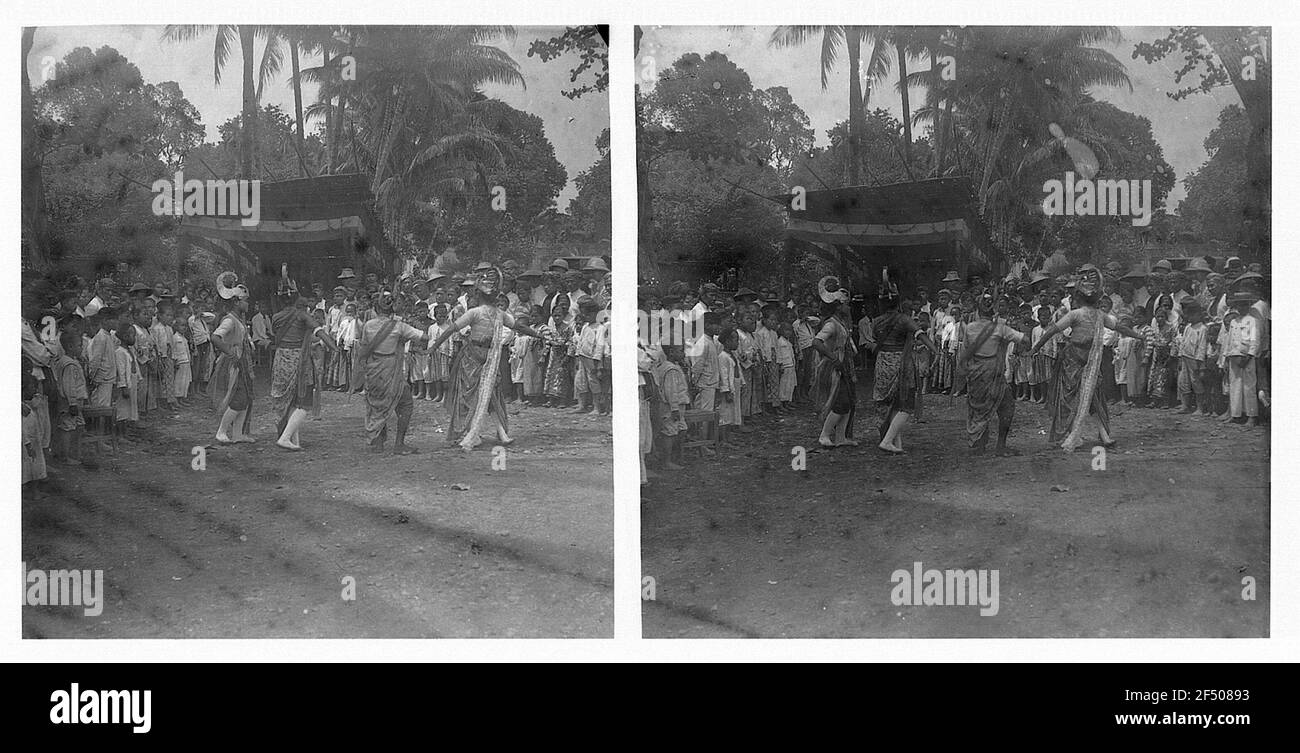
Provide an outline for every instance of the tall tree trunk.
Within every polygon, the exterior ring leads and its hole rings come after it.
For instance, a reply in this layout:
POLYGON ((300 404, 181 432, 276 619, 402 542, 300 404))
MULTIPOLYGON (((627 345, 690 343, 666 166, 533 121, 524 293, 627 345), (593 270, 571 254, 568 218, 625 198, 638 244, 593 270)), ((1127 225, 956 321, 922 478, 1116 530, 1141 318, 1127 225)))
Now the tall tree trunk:
POLYGON ((1004 90, 1001 110, 993 137, 986 156, 978 195, 980 204, 980 213, 984 213, 987 207, 987 200, 986 193, 991 181, 992 169, 999 156, 1005 136, 1009 129, 1008 124, 1011 105, 1011 92, 1004 90))
POLYGON ((845 27, 846 44, 850 65, 849 124, 849 151, 848 182, 850 186, 860 185, 861 147, 861 137, 864 126, 862 109, 861 68, 861 35, 859 27, 845 27))
POLYGON ((26 247, 28 265, 34 270, 43 271, 49 267, 50 246, 45 209, 45 200, 35 121, 35 104, 27 67, 28 61, 34 42, 35 27, 25 27, 22 32, 21 45, 21 138, 22 144, 21 167, 21 201, 22 229, 26 247))
POLYGON ((932 79, 928 86, 926 96, 926 105, 932 119, 931 138, 931 151, 932 161, 930 170, 931 174, 937 177, 940 173, 939 155, 942 148, 943 131, 942 126, 942 119, 939 112, 940 94, 940 80, 936 52, 931 50, 929 54, 930 62, 930 71, 932 79))
POLYGON ((293 91, 295 104, 295 135, 300 177, 307 177, 307 172, 304 154, 305 140, 301 83, 300 76, 300 63, 298 42, 295 37, 288 40, 290 47, 293 91))
POLYGON ((241 124, 240 162, 242 177, 251 180, 257 177, 254 173, 254 163, 256 128, 256 90, 254 84, 254 30, 252 26, 241 25, 238 30, 243 61, 243 98, 241 124))
POLYGON ((943 175, 950 143, 954 142, 955 136, 952 130, 953 99, 949 96, 945 100, 944 112, 940 128, 939 151, 937 157, 937 176, 941 177, 943 175))
MULTIPOLYGON (((336 161, 336 144, 334 132, 334 116, 332 104, 332 97, 325 97, 325 121, 326 159, 325 174, 331 174, 335 171, 336 161)), ((327 49, 322 51, 323 61, 322 68, 326 71, 330 71, 331 57, 327 49)))
POLYGON ((911 122, 909 94, 907 80, 908 71, 907 66, 907 57, 902 43, 895 45, 898 58, 898 69, 900 84, 903 137, 903 153, 905 164, 910 167, 911 161, 911 147, 912 143, 911 130, 911 122))
MULTIPOLYGON (((638 82, 635 86, 635 106, 637 110, 635 123, 636 135, 636 152, 634 156, 636 164, 637 198, 637 213, 638 279, 657 279, 659 272, 657 253, 653 240, 653 197, 650 176, 649 156, 642 147, 644 135, 641 113, 640 86, 638 82)), ((639 60, 639 52, 643 31, 641 26, 635 26, 634 31, 634 59, 639 60)))
MULTIPOLYGON (((346 105, 342 89, 343 84, 341 77, 339 81, 340 91, 337 100, 337 104, 334 116, 334 124, 335 132, 334 141, 341 145, 343 140, 344 134, 346 105)), ((359 170, 360 163, 355 152, 355 143, 352 150, 352 156, 354 164, 354 171, 359 170)), ((353 37, 348 50, 349 55, 353 52, 352 47, 356 44, 353 37)), ((336 161, 335 172, 339 170, 341 166, 336 161)), ((336 149, 335 155, 337 159, 339 153, 336 149)))

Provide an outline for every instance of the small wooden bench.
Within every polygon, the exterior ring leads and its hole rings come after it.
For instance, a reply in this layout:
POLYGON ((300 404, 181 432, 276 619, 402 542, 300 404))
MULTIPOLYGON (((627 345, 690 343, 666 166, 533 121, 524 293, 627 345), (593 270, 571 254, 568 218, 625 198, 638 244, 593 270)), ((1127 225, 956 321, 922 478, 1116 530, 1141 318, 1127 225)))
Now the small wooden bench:
POLYGON ((97 455, 104 455, 103 448, 104 438, 108 439, 114 455, 117 455, 117 437, 118 431, 115 407, 104 408, 83 406, 80 411, 85 420, 86 429, 83 439, 83 448, 87 440, 92 442, 97 455))
POLYGON ((687 433, 682 442, 683 450, 694 448, 709 448, 716 452, 719 446, 719 415, 717 411, 687 410, 684 414, 684 418, 687 425, 687 433))

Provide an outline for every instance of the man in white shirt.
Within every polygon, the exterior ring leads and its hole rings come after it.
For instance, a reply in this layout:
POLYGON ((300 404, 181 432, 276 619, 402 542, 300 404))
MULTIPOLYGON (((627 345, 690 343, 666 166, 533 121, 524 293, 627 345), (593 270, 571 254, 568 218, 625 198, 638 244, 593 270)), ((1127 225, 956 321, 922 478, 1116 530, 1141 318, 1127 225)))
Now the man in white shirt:
POLYGON ((252 356, 254 365, 258 365, 264 362, 264 357, 268 352, 272 343, 271 320, 262 310, 260 302, 254 301, 252 305, 253 315, 251 321, 252 340, 255 347, 252 356))

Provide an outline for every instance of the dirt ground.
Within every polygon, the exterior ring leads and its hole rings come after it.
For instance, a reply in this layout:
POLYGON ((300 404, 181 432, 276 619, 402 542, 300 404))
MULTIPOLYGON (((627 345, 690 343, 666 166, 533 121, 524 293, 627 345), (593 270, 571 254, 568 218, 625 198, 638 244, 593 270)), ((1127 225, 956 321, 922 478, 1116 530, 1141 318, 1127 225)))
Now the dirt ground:
POLYGON ((878 419, 868 397, 859 407, 856 433, 863 446, 821 451, 816 442, 819 428, 807 411, 765 423, 714 459, 691 459, 686 471, 658 477, 642 494, 642 574, 655 579, 655 599, 643 601, 643 635, 650 637, 1261 637, 1269 635, 1269 446, 1267 433, 1160 410, 1120 408, 1111 427, 1119 444, 1107 453, 1105 470, 1093 470, 1094 455, 1085 448, 1071 455, 1048 445, 1043 407, 1018 401, 1011 444, 1025 453, 1017 458, 977 458, 965 448, 965 399, 927 395, 923 423, 909 425, 903 442, 908 454, 893 457, 874 448, 878 419), (981 616, 975 606, 895 606, 891 574, 917 562, 927 569, 998 569, 1000 609, 995 616, 981 616), (807 448, 807 471, 791 470, 794 446, 807 448), (1243 599, 1243 577, 1256 579, 1255 600, 1243 599))
POLYGON ((219 446, 211 439, 217 420, 208 404, 144 422, 141 436, 86 470, 53 466, 44 494, 24 488, 22 552, 28 569, 103 569, 107 596, 102 616, 87 617, 80 608, 28 606, 23 609, 23 636, 32 638, 613 637, 613 519, 610 418, 527 407, 510 417, 513 438, 502 470, 494 470, 490 444, 470 454, 445 444, 446 413, 433 402, 417 401, 411 439, 421 455, 375 459, 364 451, 363 397, 326 392, 321 421, 311 420, 302 429, 303 453, 277 449, 264 376, 256 391, 255 445, 219 446), (207 469, 191 470, 192 447, 207 443, 207 469), (345 576, 355 579, 355 600, 344 600, 345 576))

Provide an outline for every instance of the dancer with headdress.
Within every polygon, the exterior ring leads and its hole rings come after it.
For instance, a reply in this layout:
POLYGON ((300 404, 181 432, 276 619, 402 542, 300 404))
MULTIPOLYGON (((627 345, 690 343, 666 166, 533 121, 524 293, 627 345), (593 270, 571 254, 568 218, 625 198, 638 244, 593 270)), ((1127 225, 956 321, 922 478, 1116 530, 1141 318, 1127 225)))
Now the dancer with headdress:
POLYGON ((231 271, 217 276, 219 319, 211 336, 213 346, 219 354, 214 366, 212 397, 221 418, 215 439, 222 444, 251 443, 257 441, 250 434, 252 407, 252 374, 251 355, 252 345, 247 326, 243 320, 247 312, 249 291, 231 271))
POLYGON ((894 454, 903 454, 902 433, 915 410, 918 376, 912 353, 913 343, 919 340, 933 355, 938 351, 928 334, 907 314, 899 310, 900 296, 897 286, 891 282, 886 268, 882 273, 882 286, 878 301, 883 313, 872 321, 876 359, 873 390, 873 396, 883 416, 879 429, 880 438, 879 449, 894 454))
POLYGON ((1104 292, 1101 273, 1095 265, 1087 264, 1079 269, 1081 275, 1071 299, 1072 309, 1044 331, 1030 353, 1036 355, 1045 343, 1060 332, 1070 332, 1058 348, 1048 406, 1051 419, 1049 438, 1052 443, 1059 442, 1065 451, 1072 452, 1082 444, 1088 417, 1095 414, 1098 422, 1098 440, 1103 447, 1115 445, 1110 433, 1108 408, 1100 385, 1104 330, 1108 328, 1139 341, 1145 340, 1142 334, 1118 322, 1115 317, 1100 310, 1097 305, 1104 292))
POLYGON ((853 446, 859 444, 853 437, 853 421, 856 411, 855 347, 848 326, 850 316, 848 291, 842 289, 836 277, 828 276, 819 281, 818 292, 822 300, 821 317, 823 324, 813 340, 811 348, 818 354, 813 373, 813 397, 815 404, 819 406, 819 418, 822 422, 822 430, 818 441, 822 447, 853 446))
POLYGON ((313 344, 318 341, 332 352, 338 350, 333 340, 308 312, 308 302, 301 294, 289 294, 294 302, 275 315, 272 320, 273 350, 271 369, 270 397, 278 417, 276 446, 293 451, 301 450, 299 432, 323 386, 323 380, 318 378, 318 365, 313 355, 313 344))
POLYGON ((495 415, 497 424, 497 440, 504 446, 514 441, 508 434, 508 419, 505 407, 510 386, 510 369, 502 367, 506 328, 538 338, 542 335, 530 327, 517 324, 510 313, 495 305, 502 274, 495 266, 479 271, 477 283, 470 293, 469 307, 449 328, 441 333, 429 348, 435 350, 453 333, 469 327, 469 336, 453 357, 445 403, 450 415, 448 442, 457 442, 466 452, 480 445, 489 425, 489 415, 495 415))

